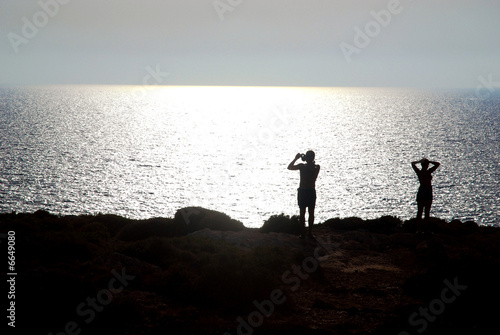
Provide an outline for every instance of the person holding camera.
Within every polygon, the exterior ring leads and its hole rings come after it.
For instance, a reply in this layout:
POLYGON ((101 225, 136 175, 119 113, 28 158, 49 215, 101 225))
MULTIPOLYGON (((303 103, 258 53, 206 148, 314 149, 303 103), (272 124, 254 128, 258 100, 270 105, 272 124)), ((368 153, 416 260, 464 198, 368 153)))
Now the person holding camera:
POLYGON ((310 150, 305 155, 298 153, 293 161, 288 166, 288 170, 300 170, 300 183, 297 197, 300 210, 300 224, 302 231, 300 237, 304 239, 306 230, 305 225, 305 214, 307 208, 308 210, 308 229, 309 227, 308 236, 310 238, 314 238, 312 234, 312 229, 314 221, 314 213, 316 201, 316 196, 315 183, 321 167, 315 163, 315 153, 310 150), (306 164, 302 163, 295 165, 296 161, 300 158, 307 163, 306 164))
POLYGON ((420 184, 416 198, 418 207, 417 214, 418 226, 417 230, 420 231, 422 227, 421 226, 422 213, 425 211, 425 220, 429 219, 430 215, 430 210, 432 203, 433 199, 432 182, 432 173, 440 166, 440 162, 432 162, 425 158, 419 161, 411 162, 412 167, 418 177, 420 184), (417 168, 417 164, 421 164, 421 169, 417 168), (430 164, 434 165, 429 168, 430 164))

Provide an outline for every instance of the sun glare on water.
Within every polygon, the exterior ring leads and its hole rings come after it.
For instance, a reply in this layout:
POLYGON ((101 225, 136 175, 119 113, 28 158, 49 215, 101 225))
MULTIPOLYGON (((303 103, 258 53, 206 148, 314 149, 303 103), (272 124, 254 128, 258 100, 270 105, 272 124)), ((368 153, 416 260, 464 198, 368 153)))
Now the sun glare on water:
POLYGON ((267 113, 285 104, 290 98, 290 92, 295 88, 265 87, 193 86, 175 86, 171 87, 160 87, 155 89, 151 97, 161 104, 182 104, 184 110, 188 112, 192 117, 202 119, 208 119, 215 123, 233 127, 252 118, 257 114, 267 113))

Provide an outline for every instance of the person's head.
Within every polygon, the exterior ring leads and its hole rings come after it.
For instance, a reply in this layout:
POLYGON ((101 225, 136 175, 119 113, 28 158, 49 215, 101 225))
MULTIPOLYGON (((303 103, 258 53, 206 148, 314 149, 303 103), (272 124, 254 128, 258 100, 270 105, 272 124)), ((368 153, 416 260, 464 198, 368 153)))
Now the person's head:
POLYGON ((314 163, 315 155, 314 151, 310 150, 306 152, 304 159, 307 163, 314 163))
POLYGON ((428 159, 424 158, 424 160, 423 158, 421 162, 422 168, 423 170, 427 170, 429 166, 429 162, 430 163, 428 159))

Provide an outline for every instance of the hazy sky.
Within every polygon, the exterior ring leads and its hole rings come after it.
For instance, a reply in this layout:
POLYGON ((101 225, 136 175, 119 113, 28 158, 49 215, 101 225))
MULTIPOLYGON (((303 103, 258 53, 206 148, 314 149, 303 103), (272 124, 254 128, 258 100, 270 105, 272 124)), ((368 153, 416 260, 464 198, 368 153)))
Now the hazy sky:
POLYGON ((482 78, 490 77, 500 85, 500 0, 231 0, 0 0, 0 84, 130 84, 207 85, 322 86, 403 86, 476 87, 482 78))

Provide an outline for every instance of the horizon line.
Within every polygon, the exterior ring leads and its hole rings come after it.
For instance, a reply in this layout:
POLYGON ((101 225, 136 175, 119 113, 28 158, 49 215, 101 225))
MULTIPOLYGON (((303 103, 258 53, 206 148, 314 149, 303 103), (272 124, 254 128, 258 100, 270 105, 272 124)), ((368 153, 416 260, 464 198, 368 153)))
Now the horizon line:
MULTIPOLYGON (((232 88, 335 88, 350 89, 369 88, 376 89, 374 88, 387 89, 404 89, 427 90, 472 90, 476 87, 471 87, 459 86, 455 87, 409 86, 372 86, 368 85, 352 86, 335 86, 319 85, 315 86, 289 85, 235 85, 213 84, 208 85, 202 84, 172 84, 162 85, 156 84, 152 85, 134 84, 121 84, 85 83, 45 83, 43 84, 0 84, 0 88, 28 88, 51 87, 93 87, 91 86, 100 87, 125 87, 129 86, 134 87, 160 88, 177 87, 209 87, 232 88)), ((495 90, 500 90, 500 86, 492 88, 495 90)))

